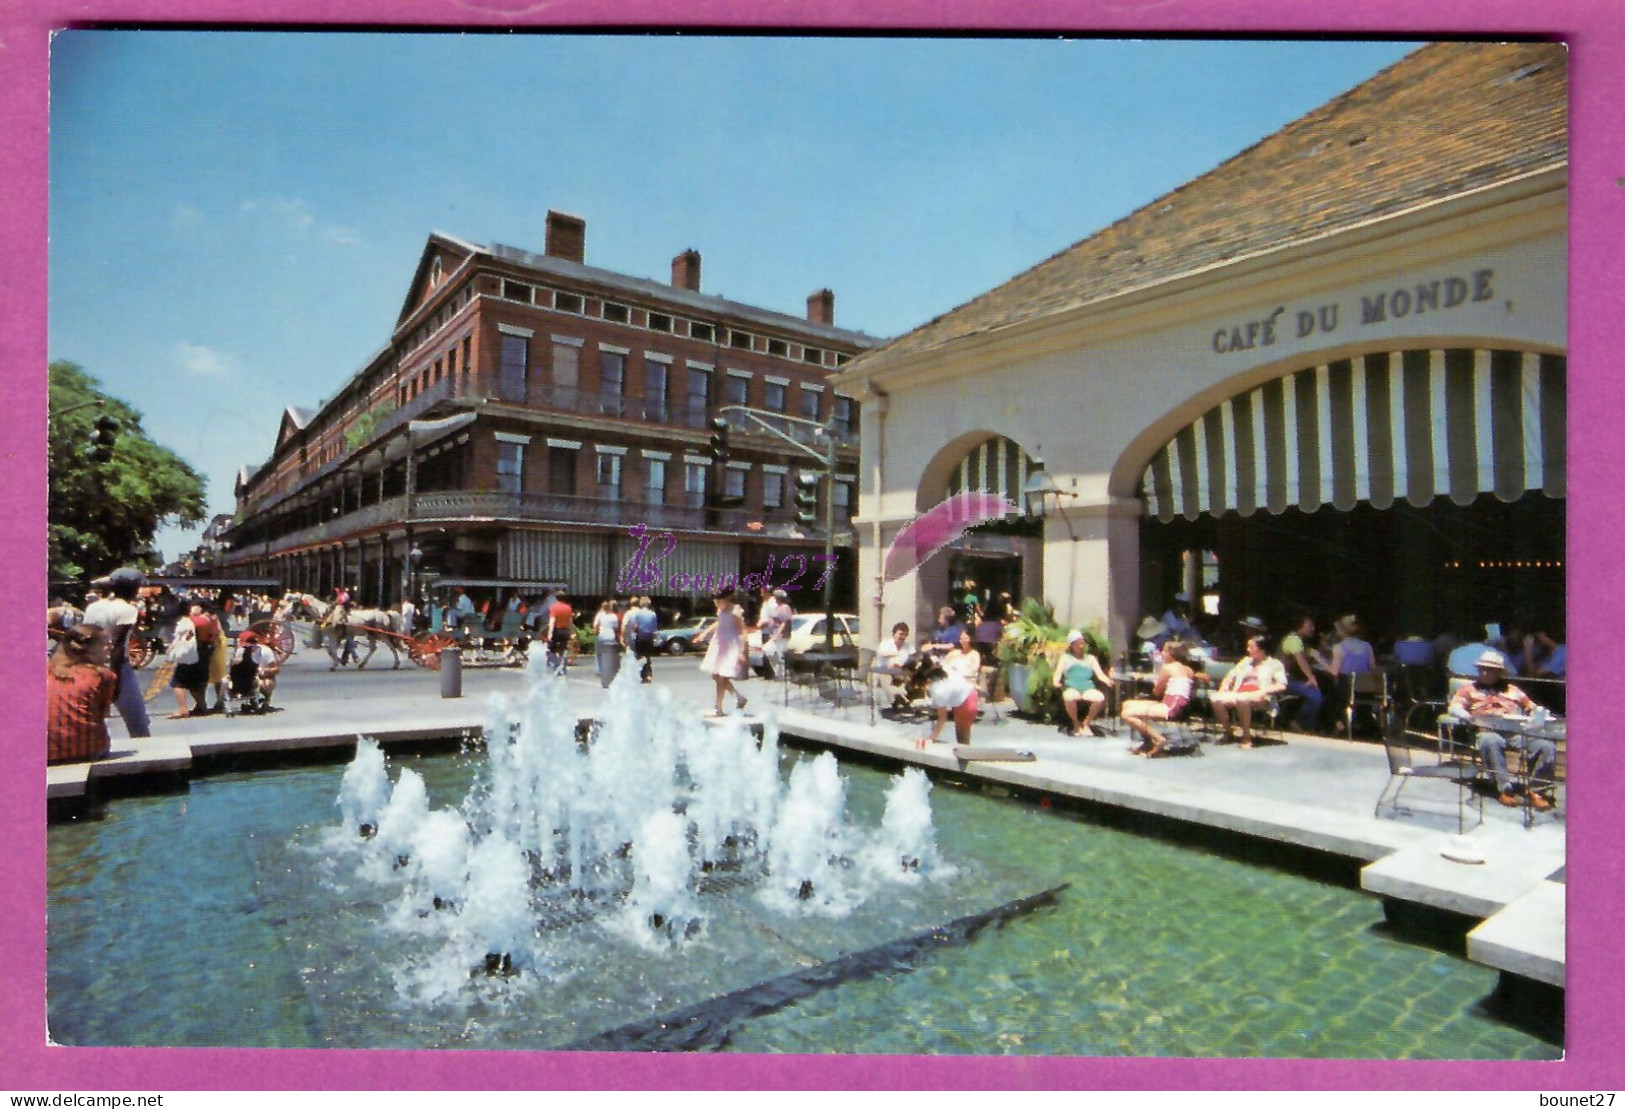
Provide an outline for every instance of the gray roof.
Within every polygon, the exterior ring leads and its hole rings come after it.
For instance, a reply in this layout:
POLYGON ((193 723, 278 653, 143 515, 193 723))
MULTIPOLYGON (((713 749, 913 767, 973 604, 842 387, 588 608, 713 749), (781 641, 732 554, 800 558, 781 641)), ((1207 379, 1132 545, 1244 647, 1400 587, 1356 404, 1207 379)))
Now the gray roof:
POLYGON ((684 289, 650 279, 637 278, 555 257, 501 244, 483 248, 494 258, 514 263, 566 281, 585 281, 645 298, 680 306, 692 312, 740 319, 766 327, 809 335, 829 343, 843 343, 868 349, 879 345, 882 340, 861 332, 815 323, 803 318, 746 305, 729 299, 684 289))

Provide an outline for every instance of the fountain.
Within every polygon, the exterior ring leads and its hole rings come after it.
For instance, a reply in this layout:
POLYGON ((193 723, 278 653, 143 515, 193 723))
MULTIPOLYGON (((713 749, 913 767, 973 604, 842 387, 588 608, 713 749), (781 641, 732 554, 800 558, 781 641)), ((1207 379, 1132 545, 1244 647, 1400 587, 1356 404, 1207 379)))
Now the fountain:
POLYGON ((321 841, 341 880, 367 883, 388 900, 381 921, 421 944, 393 974, 398 992, 416 1002, 444 1002, 488 979, 556 981, 582 974, 581 932, 592 946, 619 942, 644 956, 707 946, 706 958, 757 933, 786 921, 845 918, 885 890, 953 879, 955 871, 936 850, 926 775, 913 768, 892 780, 878 826, 864 827, 848 815, 845 785, 833 753, 798 762, 782 781, 778 733, 771 716, 751 727, 737 717, 711 725, 678 710, 668 690, 642 686, 625 670, 587 734, 580 734, 564 681, 537 656, 528 663, 522 695, 494 697, 487 717, 485 767, 458 806, 432 809, 424 779, 405 768, 391 781, 386 757, 375 742, 362 738, 336 798, 341 824, 321 841))

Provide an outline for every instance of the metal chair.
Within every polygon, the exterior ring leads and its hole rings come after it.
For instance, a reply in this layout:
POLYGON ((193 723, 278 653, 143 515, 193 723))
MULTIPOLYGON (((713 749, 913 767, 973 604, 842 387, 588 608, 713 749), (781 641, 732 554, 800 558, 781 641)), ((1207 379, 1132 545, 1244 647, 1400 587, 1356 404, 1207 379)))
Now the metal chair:
MULTIPOLYGON (((1462 751, 1447 738, 1447 728, 1441 727, 1434 734, 1412 729, 1407 721, 1407 727, 1392 734, 1385 729, 1382 738, 1389 762, 1390 776, 1374 806, 1374 816, 1380 816, 1384 803, 1388 802, 1396 815, 1401 812, 1400 797, 1406 784, 1415 779, 1446 781, 1456 786, 1458 809, 1458 834, 1466 833, 1465 814, 1470 796, 1476 800, 1479 824, 1483 822, 1483 799, 1475 787, 1480 770, 1476 758, 1462 751)), ((1431 712, 1431 705, 1417 706, 1431 712)))
POLYGON ((1377 724, 1381 734, 1387 734, 1390 729, 1392 707, 1387 673, 1379 671, 1349 673, 1349 687, 1344 713, 1347 736, 1352 738, 1354 731, 1354 718, 1357 710, 1363 710, 1371 715, 1377 724))

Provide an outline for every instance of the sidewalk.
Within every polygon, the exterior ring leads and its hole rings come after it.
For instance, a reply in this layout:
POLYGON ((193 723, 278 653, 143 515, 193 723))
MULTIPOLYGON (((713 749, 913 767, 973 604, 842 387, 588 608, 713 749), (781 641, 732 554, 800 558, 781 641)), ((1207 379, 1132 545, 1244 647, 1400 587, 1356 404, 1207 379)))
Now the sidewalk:
MULTIPOLYGON (((1204 743, 1201 755, 1148 760, 1130 755, 1128 731, 1105 738, 1074 738, 1013 716, 1008 702, 984 714, 972 733, 972 747, 1031 752, 1031 762, 961 761, 949 743, 916 749, 928 728, 874 716, 862 696, 842 706, 799 686, 791 690, 754 680, 742 686, 751 700, 748 720, 773 719, 786 737, 899 765, 911 764, 1028 796, 1144 814, 1199 840, 1203 828, 1350 859, 1361 865, 1361 886, 1375 895, 1485 921, 1468 936, 1468 958, 1560 988, 1564 980, 1564 904, 1561 873, 1567 855, 1562 808, 1525 829, 1520 812, 1487 799, 1482 826, 1469 808, 1467 840, 1486 860, 1473 866, 1444 858, 1456 835, 1456 790, 1446 783, 1422 781, 1407 784, 1400 814, 1372 808, 1390 773, 1381 745, 1287 733, 1286 742, 1243 749, 1204 743)), ((519 694, 524 684, 521 670, 464 668, 461 698, 441 697, 440 675, 417 668, 328 674, 325 659, 303 652, 288 661, 276 700, 283 710, 266 716, 154 719, 152 739, 130 740, 115 716, 113 754, 100 762, 47 768, 47 794, 53 801, 78 797, 127 775, 190 776, 195 759, 348 746, 361 734, 389 742, 438 740, 483 729, 491 693, 519 694)), ((657 678, 699 714, 710 706, 710 684, 689 662, 661 661, 657 678)), ((605 695, 586 666, 570 674, 572 702, 581 717, 594 716, 605 695)), ((166 690, 148 708, 172 703, 166 690)))

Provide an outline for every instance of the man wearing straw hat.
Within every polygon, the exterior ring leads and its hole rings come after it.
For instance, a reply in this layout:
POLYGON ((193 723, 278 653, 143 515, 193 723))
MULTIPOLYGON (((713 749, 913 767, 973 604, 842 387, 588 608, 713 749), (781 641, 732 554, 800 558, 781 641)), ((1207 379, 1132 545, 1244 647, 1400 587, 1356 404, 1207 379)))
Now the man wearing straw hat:
MULTIPOLYGON (((1534 713, 1536 706, 1527 694, 1507 680, 1507 663, 1501 652, 1489 650, 1477 659, 1475 680, 1459 689, 1452 698, 1448 710, 1449 715, 1464 722, 1483 716, 1509 717, 1534 713)), ((1518 733, 1509 736, 1487 728, 1480 728, 1477 739, 1477 746, 1481 759, 1494 775, 1500 802, 1507 807, 1518 807, 1519 799, 1506 764, 1505 752, 1508 748, 1523 751, 1530 766, 1529 781, 1542 783, 1544 790, 1550 791, 1556 756, 1556 744, 1546 738, 1518 733)), ((1531 787, 1528 798, 1532 807, 1541 812, 1552 808, 1552 800, 1531 787)))

